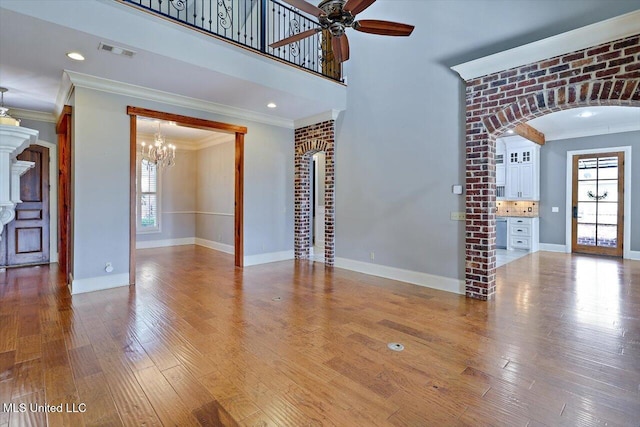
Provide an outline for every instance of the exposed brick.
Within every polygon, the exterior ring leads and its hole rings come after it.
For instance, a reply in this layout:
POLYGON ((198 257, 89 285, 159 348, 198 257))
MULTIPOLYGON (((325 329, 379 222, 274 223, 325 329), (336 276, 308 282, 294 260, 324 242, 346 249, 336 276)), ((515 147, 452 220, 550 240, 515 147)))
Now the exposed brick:
POLYGON ((597 72, 596 75, 597 78, 602 78, 604 77, 611 76, 618 73, 620 71, 620 67, 616 67, 614 68, 613 68, 597 72))
POLYGON ((580 53, 571 54, 563 57, 562 60, 563 63, 570 62, 584 58, 585 54, 585 52, 578 52, 580 53))
POLYGON ((570 67, 569 64, 565 64, 557 66, 556 66, 549 69, 549 73, 556 73, 567 70, 570 67))
POLYGON ((555 58, 550 60, 541 62, 539 66, 542 69, 551 67, 559 64, 560 63, 560 59, 559 58, 555 58))
POLYGON ((610 45, 605 45, 593 49, 587 50, 587 55, 590 56, 598 55, 610 51, 611 47, 610 45))
POLYGON ((640 37, 635 37, 629 38, 629 39, 618 42, 613 45, 613 49, 619 49, 639 44, 640 38, 640 37))
POLYGON ((606 68, 606 63, 602 62, 604 63, 600 63, 589 66, 584 67, 583 70, 584 73, 589 73, 595 71, 601 70, 605 68, 606 68))

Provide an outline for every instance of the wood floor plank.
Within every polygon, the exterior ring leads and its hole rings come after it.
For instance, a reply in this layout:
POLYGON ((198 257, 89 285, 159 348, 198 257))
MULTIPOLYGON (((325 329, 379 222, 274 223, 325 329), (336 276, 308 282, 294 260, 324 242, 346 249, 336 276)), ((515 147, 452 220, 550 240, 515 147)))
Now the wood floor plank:
POLYGON ((36 268, 11 269, 0 276, 0 402, 87 403, 83 414, 47 414, 46 419, 0 413, 0 427, 21 423, 37 425, 195 425, 232 426, 241 425, 494 426, 635 425, 640 417, 640 345, 640 262, 541 252, 529 255, 497 269, 497 299, 490 303, 466 299, 462 296, 312 263, 290 261, 236 269, 231 256, 200 247, 184 246, 139 250, 137 286, 71 296, 55 265, 36 268), (401 341, 406 349, 399 353, 387 349, 388 342, 401 341))
POLYGON ((155 366, 140 370, 134 373, 138 381, 151 403, 156 413, 161 421, 164 425, 189 426, 199 426, 198 421, 184 405, 178 395, 161 373, 155 366))

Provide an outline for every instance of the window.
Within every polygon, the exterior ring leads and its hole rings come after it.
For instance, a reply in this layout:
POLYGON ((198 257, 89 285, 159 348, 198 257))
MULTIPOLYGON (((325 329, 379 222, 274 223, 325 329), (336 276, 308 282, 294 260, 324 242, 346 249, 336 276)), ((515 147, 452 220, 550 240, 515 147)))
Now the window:
POLYGON ((144 158, 138 163, 138 194, 137 217, 137 233, 154 232, 160 232, 159 209, 159 189, 158 170, 157 165, 144 158))

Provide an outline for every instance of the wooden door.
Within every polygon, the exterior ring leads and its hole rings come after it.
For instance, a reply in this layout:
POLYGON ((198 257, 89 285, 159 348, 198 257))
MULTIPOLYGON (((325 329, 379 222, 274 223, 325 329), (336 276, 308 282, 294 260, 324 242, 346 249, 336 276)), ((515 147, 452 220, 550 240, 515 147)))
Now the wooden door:
POLYGON ((612 152, 577 155, 573 156, 572 227, 572 251, 577 252, 621 257, 623 253, 624 172, 624 152, 612 152))
POLYGON ((35 167, 30 169, 21 177, 20 186, 20 198, 23 202, 17 204, 15 220, 7 224, 7 265, 11 266, 48 263, 50 254, 49 181, 49 148, 35 145, 27 148, 18 156, 18 160, 35 162, 35 167))

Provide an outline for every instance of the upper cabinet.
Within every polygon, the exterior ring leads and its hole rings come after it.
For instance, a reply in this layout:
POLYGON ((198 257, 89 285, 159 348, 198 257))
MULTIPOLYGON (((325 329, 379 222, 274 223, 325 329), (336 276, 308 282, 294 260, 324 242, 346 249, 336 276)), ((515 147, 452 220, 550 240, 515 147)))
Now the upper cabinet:
POLYGON ((506 164, 505 175, 505 198, 511 200, 539 200, 539 191, 540 169, 539 160, 540 146, 532 142, 520 138, 519 140, 506 142, 506 153, 505 160, 506 164))

